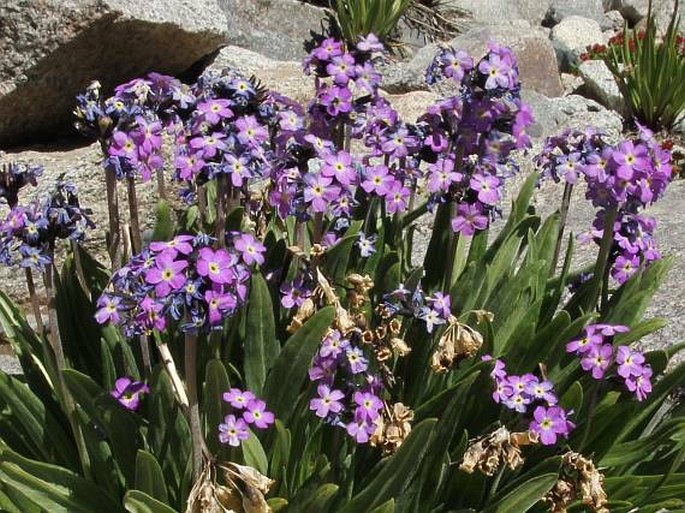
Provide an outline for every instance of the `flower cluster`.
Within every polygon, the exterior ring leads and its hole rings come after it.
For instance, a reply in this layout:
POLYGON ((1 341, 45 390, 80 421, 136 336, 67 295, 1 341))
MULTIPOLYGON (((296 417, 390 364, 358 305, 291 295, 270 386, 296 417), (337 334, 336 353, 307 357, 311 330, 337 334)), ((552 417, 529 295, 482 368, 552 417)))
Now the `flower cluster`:
POLYGON ((231 405, 234 410, 234 412, 226 416, 223 423, 219 424, 219 439, 221 443, 226 443, 232 446, 236 447, 249 438, 250 434, 249 428, 251 427, 262 430, 266 429, 275 422, 274 414, 266 409, 266 403, 262 400, 258 399, 255 394, 247 390, 243 391, 237 388, 232 388, 230 391, 223 394, 223 400, 231 405))
POLYGON ((598 210, 595 220, 589 233, 582 235, 582 239, 600 242, 604 231, 604 220, 608 209, 615 208, 619 211, 613 229, 613 245, 611 255, 611 275, 620 284, 624 283, 640 266, 661 258, 654 241, 653 232, 656 224, 654 219, 641 215, 640 210, 659 199, 663 194, 673 175, 670 151, 659 145, 650 130, 641 126, 637 139, 626 139, 614 145, 608 143, 605 135, 590 129, 583 131, 568 129, 561 134, 547 139, 543 151, 535 159, 543 177, 559 181, 563 179, 573 186, 581 176, 587 184, 586 196, 598 210))
MULTIPOLYGON (((503 360, 495 360, 491 375, 495 384, 495 390, 492 395, 494 401, 520 413, 524 413, 534 406, 533 417, 529 425, 529 430, 538 435, 543 446, 556 444, 558 436, 566 437, 575 426, 566 418, 569 413, 559 406, 552 382, 545 379, 541 379, 530 373, 522 375, 508 375, 503 360)), ((491 359, 486 356, 486 360, 491 359)))
POLYGON ((148 181, 155 172, 163 168, 164 160, 162 153, 163 133, 165 126, 169 132, 173 132, 178 119, 177 111, 187 105, 192 98, 188 87, 175 78, 157 73, 151 73, 143 78, 138 78, 116 87, 114 96, 102 99, 99 83, 95 82, 82 94, 77 97, 77 105, 75 112, 77 129, 86 134, 95 137, 100 141, 105 153, 104 166, 115 171, 117 178, 132 177, 140 177, 143 182, 148 181))
POLYGON ((422 134, 421 155, 429 164, 424 180, 433 204, 451 201, 456 205, 452 220, 452 229, 456 232, 469 236, 488 227, 492 216, 496 213, 501 198, 504 183, 517 169, 512 154, 513 150, 529 148, 531 141, 525 129, 533 123, 532 110, 521 101, 516 58, 511 49, 490 42, 488 52, 477 64, 466 52, 447 47, 441 50, 427 69, 426 81, 430 84, 446 79, 455 83, 460 93, 429 108, 428 112, 419 119, 418 127, 422 134))
POLYGON ((182 331, 193 331, 219 327, 225 318, 232 315, 247 298, 247 285, 253 265, 263 263, 265 246, 248 233, 232 232, 227 238, 229 243, 226 248, 214 248, 210 237, 201 233, 195 236, 180 235, 167 242, 153 242, 140 254, 132 258, 129 264, 115 273, 108 290, 99 298, 96 318, 99 323, 111 322, 120 325, 127 337, 155 330, 165 330, 169 318, 181 322, 182 331))
POLYGON ((311 51, 304 63, 304 69, 307 74, 313 73, 316 77, 316 87, 315 98, 309 108, 314 125, 313 132, 326 139, 334 139, 337 121, 350 121, 363 107, 361 97, 376 96, 381 79, 380 74, 375 70, 374 61, 385 49, 374 35, 371 34, 360 39, 355 48, 347 50, 344 43, 331 38, 325 39, 311 51))
POLYGON ((610 368, 614 364, 617 377, 622 379, 627 389, 636 395, 637 399, 642 402, 652 390, 651 380, 652 372, 651 366, 645 363, 645 358, 644 354, 625 345, 613 346, 613 339, 617 334, 629 332, 629 328, 621 325, 593 324, 584 328, 582 337, 568 342, 566 348, 567 352, 576 354, 581 360, 581 366, 585 371, 590 373, 595 380, 602 380, 608 373, 610 368))
MULTIPOLYGON (((227 69, 221 72, 206 71, 191 88, 192 101, 182 115, 182 121, 175 135, 176 150, 175 159, 176 178, 187 183, 190 191, 207 182, 222 177, 228 188, 247 190, 248 180, 268 176, 271 158, 267 158, 270 137, 269 126, 274 116, 272 105, 264 100, 264 95, 254 82, 235 71, 227 69)), ((188 194, 186 199, 192 199, 192 194, 188 194)))
POLYGON ((376 430, 381 419, 384 404, 380 396, 383 387, 379 379, 369 372, 369 361, 361 347, 354 342, 352 338, 345 338, 338 329, 330 329, 323 339, 319 350, 309 371, 310 380, 317 384, 317 397, 311 399, 309 408, 328 423, 345 429, 349 435, 358 443, 367 443, 376 430))
POLYGON ((17 263, 24 267, 42 271, 44 267, 52 263, 55 245, 57 239, 66 239, 80 242, 85 236, 85 229, 95 227, 89 218, 90 211, 80 207, 75 185, 60 179, 53 190, 43 200, 37 199, 26 205, 16 204, 0 224, 0 261, 6 265, 13 265, 17 263))
POLYGON ((148 385, 140 381, 135 380, 132 378, 124 376, 117 379, 114 388, 111 392, 111 396, 115 398, 123 407, 131 411, 138 411, 143 394, 150 394, 150 389, 148 385))
POLYGON ((431 295, 426 295, 419 284, 414 291, 409 290, 402 283, 397 289, 387 294, 384 298, 384 305, 389 311, 415 317, 425 322, 426 326, 426 330, 429 334, 433 332, 436 327, 447 323, 451 315, 451 300, 449 296, 441 292, 437 291, 431 295))
POLYGON ((18 194, 20 189, 29 184, 35 187, 37 184, 37 178, 41 176, 44 170, 42 166, 34 165, 21 164, 13 162, 9 162, 0 165, 0 199, 4 199, 11 209, 18 204, 18 194))

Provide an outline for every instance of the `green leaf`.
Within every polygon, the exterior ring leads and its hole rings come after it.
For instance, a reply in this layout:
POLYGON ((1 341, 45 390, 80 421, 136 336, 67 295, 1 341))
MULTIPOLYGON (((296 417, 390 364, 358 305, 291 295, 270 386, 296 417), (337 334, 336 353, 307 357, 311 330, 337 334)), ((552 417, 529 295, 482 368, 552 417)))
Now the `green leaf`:
POLYGON ((325 509, 338 492, 340 487, 338 485, 330 483, 326 483, 317 488, 306 501, 303 502, 298 509, 298 512, 307 513, 319 513, 327 510, 325 509))
POLYGON ((307 371, 325 334, 331 325, 335 315, 335 308, 328 306, 318 311, 293 335, 289 338, 272 367, 267 377, 264 389, 264 398, 268 406, 282 422, 286 423, 293 411, 298 396, 307 376, 307 371))
POLYGON ((166 200, 159 198, 157 204, 155 214, 156 218, 152 236, 152 241, 165 241, 169 240, 173 237, 175 229, 175 224, 172 215, 172 210, 169 204, 166 200))
MULTIPOLYGON (((78 458, 71 435, 65 431, 62 419, 55 417, 44 405, 40 398, 31 391, 26 384, 15 378, 0 372, 0 417, 11 431, 12 437, 20 439, 25 447, 31 451, 30 456, 41 460, 65 465, 73 469, 78 468, 78 458)), ((10 433, 4 432, 4 428, 0 425, 0 435, 6 439, 10 433)))
POLYGON ((129 490, 125 496, 123 502, 127 512, 132 513, 178 513, 176 510, 148 495, 138 490, 129 490))
POLYGON ((368 511, 392 498, 398 498, 407 487, 416 473, 428 449, 437 419, 426 419, 415 426, 410 434, 395 454, 388 459, 370 483, 347 503, 339 513, 356 513, 364 511, 368 511))
POLYGON ((0 481, 4 488, 15 490, 32 502, 50 513, 91 513, 95 511, 102 513, 122 513, 122 508, 104 490, 75 473, 61 467, 27 459, 0 445, 0 481))
POLYGON ((259 439, 250 429, 250 437, 242 442, 242 451, 245 464, 254 468, 264 475, 267 475, 268 471, 268 459, 259 439))
POLYGON ((229 413, 229 406, 223 399, 223 393, 228 391, 230 387, 229 377, 223 364, 218 359, 212 359, 207 362, 202 408, 203 406, 206 429, 206 432, 210 433, 206 440, 210 450, 214 455, 220 448, 220 444, 217 433, 217 426, 224 421, 225 416, 229 413))
POLYGON ((390 499, 385 503, 372 510, 372 512, 370 513, 394 513, 395 511, 395 503, 394 499, 390 499))
POLYGON ((483 513, 525 513, 544 497, 547 492, 554 486, 558 479, 558 473, 549 473, 532 478, 496 502, 485 509, 483 513))
POLYGON ((244 347, 244 373, 247 387, 257 395, 261 394, 268 372, 276 360, 280 351, 280 345, 276 337, 276 332, 272 301, 268 286, 261 273, 254 273, 251 278, 251 287, 247 305, 246 328, 244 347))
POLYGON ((165 503, 168 501, 168 497, 165 480, 161 467, 155 457, 147 451, 142 450, 138 450, 136 459, 135 484, 136 489, 147 494, 151 497, 165 503))

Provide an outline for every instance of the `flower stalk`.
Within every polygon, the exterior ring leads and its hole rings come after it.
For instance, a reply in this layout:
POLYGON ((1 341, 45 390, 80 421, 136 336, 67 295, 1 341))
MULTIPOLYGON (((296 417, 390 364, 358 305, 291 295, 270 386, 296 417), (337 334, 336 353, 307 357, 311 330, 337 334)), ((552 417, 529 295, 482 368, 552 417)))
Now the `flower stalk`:
POLYGON ((36 325, 39 333, 42 334, 44 333, 44 325, 40 308, 39 298, 38 297, 36 291, 35 283, 33 277, 32 271, 28 266, 25 270, 25 274, 27 286, 32 307, 34 314, 36 325))
POLYGON ((131 241, 131 251, 132 255, 136 255, 140 253, 142 249, 142 241, 139 217, 137 195, 135 178, 132 175, 127 178, 127 187, 129 210, 130 223, 131 241))
POLYGON ((113 271, 115 272, 121 267, 121 252, 120 241, 121 235, 120 228, 117 185, 115 170, 107 168, 105 171, 108 212, 109 224, 109 232, 108 251, 112 265, 113 271))
POLYGON ((188 415, 191 432, 192 446, 192 477, 193 481, 197 480, 202 469, 204 445, 205 445, 199 412, 199 406, 197 388, 197 353, 198 339, 196 334, 186 333, 184 346, 186 386, 188 391, 188 415))

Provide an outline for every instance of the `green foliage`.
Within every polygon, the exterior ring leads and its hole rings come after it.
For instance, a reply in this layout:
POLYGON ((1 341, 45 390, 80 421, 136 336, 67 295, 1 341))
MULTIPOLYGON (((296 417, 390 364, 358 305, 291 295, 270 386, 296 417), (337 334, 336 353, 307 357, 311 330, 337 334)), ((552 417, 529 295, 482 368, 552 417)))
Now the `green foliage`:
POLYGON ((335 7, 336 21, 343 37, 348 43, 356 43, 360 37, 372 33, 382 40, 389 36, 395 28, 399 20, 411 2, 411 0, 336 0, 335 7))
POLYGON ((654 129, 671 129, 682 116, 685 111, 685 90, 682 85, 685 81, 685 55, 682 50, 678 29, 678 1, 674 2, 673 16, 663 37, 659 38, 650 0, 650 6, 645 33, 634 30, 630 33, 626 27, 622 44, 612 45, 603 57, 615 77, 622 93, 627 102, 632 114, 636 119, 654 129))

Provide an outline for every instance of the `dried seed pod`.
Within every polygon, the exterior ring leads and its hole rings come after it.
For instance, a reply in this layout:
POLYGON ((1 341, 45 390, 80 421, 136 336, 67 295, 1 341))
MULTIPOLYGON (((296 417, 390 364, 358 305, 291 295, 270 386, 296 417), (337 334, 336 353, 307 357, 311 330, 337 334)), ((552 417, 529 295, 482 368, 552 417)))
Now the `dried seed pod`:
POLYGON ((607 495, 603 487, 604 477, 596 468, 592 460, 585 458, 581 454, 570 451, 563 455, 561 475, 554 487, 544 498, 553 513, 566 513, 568 505, 580 499, 589 510, 594 513, 608 513, 607 502, 607 495))
POLYGON ((537 438, 535 434, 525 432, 519 433, 510 433, 505 427, 501 427, 489 435, 473 440, 467 448, 459 469, 467 473, 473 473, 476 469, 488 476, 494 475, 503 463, 513 470, 522 465, 524 461, 522 456, 520 447, 524 445, 532 445, 537 443, 537 438))
POLYGON ((402 338, 395 337, 390 340, 390 344, 393 350, 399 357, 403 357, 408 355, 411 351, 411 346, 410 348, 402 338))
POLYGON ((397 319, 396 318, 391 320, 388 324, 388 330, 389 328, 391 334, 393 335, 397 335, 400 333, 401 329, 401 322, 397 319))
POLYGON ((434 372, 439 373, 446 372, 462 360, 474 356, 482 345, 483 339, 481 335, 470 327, 460 323, 453 315, 448 320, 448 325, 440 339, 436 350, 431 359, 431 367, 434 372))
POLYGON ((381 447, 386 454, 390 454, 396 452, 409 434, 412 428, 411 423, 414 418, 414 412, 402 403, 397 403, 393 404, 392 408, 386 407, 382 418, 377 420, 377 428, 370 440, 371 445, 381 447))

